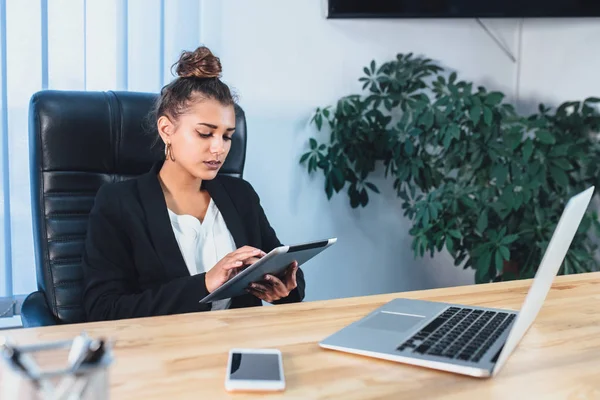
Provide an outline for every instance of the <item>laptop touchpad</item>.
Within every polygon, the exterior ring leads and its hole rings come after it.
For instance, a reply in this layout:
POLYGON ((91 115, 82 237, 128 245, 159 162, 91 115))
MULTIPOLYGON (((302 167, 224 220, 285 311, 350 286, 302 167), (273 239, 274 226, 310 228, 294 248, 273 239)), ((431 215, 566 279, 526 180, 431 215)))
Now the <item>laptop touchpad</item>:
POLYGON ((384 311, 376 314, 366 320, 359 325, 360 327, 381 330, 387 330, 397 332, 403 332, 413 327, 422 320, 423 316, 413 315, 409 314, 393 313, 384 311))

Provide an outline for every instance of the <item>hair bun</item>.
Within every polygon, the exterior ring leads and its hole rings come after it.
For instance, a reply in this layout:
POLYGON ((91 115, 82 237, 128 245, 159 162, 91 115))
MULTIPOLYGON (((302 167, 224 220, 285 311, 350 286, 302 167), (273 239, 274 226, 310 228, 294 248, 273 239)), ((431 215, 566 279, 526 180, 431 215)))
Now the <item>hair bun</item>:
POLYGON ((213 78, 220 77, 222 70, 220 59, 214 55, 207 47, 202 46, 193 51, 184 51, 181 55, 177 63, 177 67, 176 72, 179 77, 184 78, 194 77, 199 78, 213 78))

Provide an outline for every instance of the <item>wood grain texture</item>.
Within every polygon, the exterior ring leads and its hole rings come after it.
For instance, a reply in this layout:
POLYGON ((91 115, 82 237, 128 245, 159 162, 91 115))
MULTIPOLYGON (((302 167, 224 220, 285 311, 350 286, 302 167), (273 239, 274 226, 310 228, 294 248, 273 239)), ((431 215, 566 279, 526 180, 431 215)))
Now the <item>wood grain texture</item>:
POLYGON ((600 272, 558 277, 535 323, 496 378, 483 380, 323 349, 316 345, 319 341, 388 301, 400 297, 513 309, 519 309, 531 282, 521 281, 440 289, 247 309, 20 330, 2 332, 22 343, 69 339, 85 329, 90 335, 116 339, 115 362, 110 371, 112 399, 185 399, 262 398, 257 394, 228 394, 223 388, 228 351, 231 347, 278 348, 282 351, 287 387, 284 393, 270 394, 266 398, 319 399, 372 399, 391 398, 497 399, 516 398, 572 399, 600 398, 600 272))

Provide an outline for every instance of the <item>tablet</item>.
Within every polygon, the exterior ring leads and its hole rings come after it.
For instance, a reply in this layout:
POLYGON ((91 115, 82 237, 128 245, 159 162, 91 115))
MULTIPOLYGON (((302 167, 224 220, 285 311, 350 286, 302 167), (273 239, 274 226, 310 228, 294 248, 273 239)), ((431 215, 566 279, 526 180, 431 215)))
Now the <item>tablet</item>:
POLYGON ((265 274, 279 275, 286 270, 293 261, 297 261, 300 266, 335 243, 338 238, 331 238, 331 239, 294 245, 277 247, 259 260, 242 271, 201 300, 200 303, 206 303, 247 294, 246 290, 249 286, 252 283, 264 280, 265 274))

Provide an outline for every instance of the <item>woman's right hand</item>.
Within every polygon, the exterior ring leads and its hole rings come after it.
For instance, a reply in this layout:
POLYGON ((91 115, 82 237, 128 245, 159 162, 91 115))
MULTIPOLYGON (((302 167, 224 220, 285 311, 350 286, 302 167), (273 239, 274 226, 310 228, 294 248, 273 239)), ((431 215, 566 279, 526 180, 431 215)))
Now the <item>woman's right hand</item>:
POLYGON ((226 282, 244 267, 251 265, 257 261, 262 257, 266 255, 266 253, 259 249, 249 246, 244 246, 228 254, 224 257, 211 269, 206 273, 205 280, 206 287, 209 293, 211 293, 226 282))

